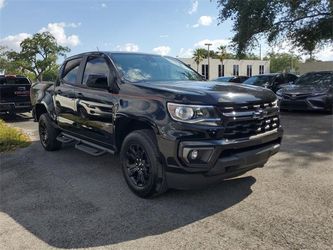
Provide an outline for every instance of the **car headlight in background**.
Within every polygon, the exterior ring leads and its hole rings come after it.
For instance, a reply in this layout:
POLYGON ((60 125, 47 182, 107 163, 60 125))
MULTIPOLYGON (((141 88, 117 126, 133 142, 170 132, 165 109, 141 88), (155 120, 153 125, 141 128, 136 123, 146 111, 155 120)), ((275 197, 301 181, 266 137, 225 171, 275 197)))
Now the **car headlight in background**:
POLYGON ((275 101, 271 103, 272 105, 272 107, 278 107, 278 99, 275 100, 275 101))
POLYGON ((278 99, 278 100, 282 99, 282 93, 278 91, 275 93, 278 99))
POLYGON ((197 124, 202 125, 219 126, 221 121, 221 119, 218 114, 214 106, 193 105, 189 105, 173 103, 168 103, 167 105, 169 113, 173 120, 186 123, 197 124))

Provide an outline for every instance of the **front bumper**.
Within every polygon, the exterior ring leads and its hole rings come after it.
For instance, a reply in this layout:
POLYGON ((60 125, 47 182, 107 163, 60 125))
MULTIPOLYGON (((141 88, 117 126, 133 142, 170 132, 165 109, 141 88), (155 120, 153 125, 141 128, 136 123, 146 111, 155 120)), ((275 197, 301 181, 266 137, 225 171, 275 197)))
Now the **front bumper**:
POLYGON ((293 98, 295 99, 289 98, 289 99, 282 97, 278 97, 280 108, 284 110, 322 110, 322 111, 326 110, 330 110, 332 107, 332 100, 331 103, 330 103, 326 95, 322 95, 324 96, 316 96, 304 98, 293 98))
POLYGON ((199 188, 206 185, 243 174, 248 171, 255 168, 264 166, 264 165, 270 157, 279 151, 283 132, 281 127, 266 134, 265 134, 245 140, 236 140, 232 141, 224 140, 185 141, 180 142, 178 150, 180 153, 185 147, 197 148, 201 149, 206 148, 213 149, 208 164, 189 164, 179 159, 178 164, 174 165, 168 164, 166 174, 168 185, 169 187, 179 189, 188 189, 199 188))
POLYGON ((9 111, 10 112, 18 112, 16 113, 23 112, 27 112, 31 111, 32 107, 30 102, 20 102, 16 103, 12 102, 9 102, 5 103, 0 103, 0 111, 3 112, 9 111))

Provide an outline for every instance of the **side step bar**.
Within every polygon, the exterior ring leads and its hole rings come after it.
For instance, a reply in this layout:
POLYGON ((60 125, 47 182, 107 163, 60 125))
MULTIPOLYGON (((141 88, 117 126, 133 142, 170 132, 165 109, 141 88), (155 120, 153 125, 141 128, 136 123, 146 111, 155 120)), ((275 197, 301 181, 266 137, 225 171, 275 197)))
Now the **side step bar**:
POLYGON ((80 150, 93 156, 98 156, 108 153, 114 154, 116 152, 112 150, 95 144, 87 141, 65 133, 61 133, 57 138, 58 141, 65 143, 70 143, 75 142, 75 148, 80 150))
POLYGON ((60 134, 56 139, 61 142, 64 143, 70 143, 74 142, 74 139, 68 137, 62 134, 60 134))

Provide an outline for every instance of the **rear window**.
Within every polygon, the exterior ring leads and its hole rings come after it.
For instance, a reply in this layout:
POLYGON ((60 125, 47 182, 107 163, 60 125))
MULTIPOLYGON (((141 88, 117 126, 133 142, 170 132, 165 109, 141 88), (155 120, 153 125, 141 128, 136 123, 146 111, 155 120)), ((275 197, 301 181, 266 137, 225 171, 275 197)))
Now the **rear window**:
POLYGON ((296 80, 295 84, 298 85, 311 85, 315 86, 322 85, 333 85, 333 72, 313 72, 309 73, 306 73, 296 80))
POLYGON ((29 85, 30 83, 28 79, 23 77, 0 77, 0 85, 29 85))

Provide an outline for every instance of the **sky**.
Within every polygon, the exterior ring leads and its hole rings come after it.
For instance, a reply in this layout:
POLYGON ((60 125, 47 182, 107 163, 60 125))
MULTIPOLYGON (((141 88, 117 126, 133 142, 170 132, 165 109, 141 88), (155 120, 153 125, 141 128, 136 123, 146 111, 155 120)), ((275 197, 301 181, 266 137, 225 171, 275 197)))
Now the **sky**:
MULTIPOLYGON (((89 51, 135 51, 182 57, 192 57, 193 50, 199 47, 205 47, 205 42, 213 43, 212 50, 221 45, 228 45, 233 34, 231 20, 218 25, 218 12, 216 0, 92 0, 0 0, 0 45, 5 45, 10 49, 19 50, 19 45, 22 40, 37 32, 48 31, 54 35, 60 45, 68 46, 72 51, 67 56, 89 51)), ((291 46, 285 42, 274 48, 268 46, 265 41, 261 40, 262 50, 262 56, 273 50, 277 52, 289 52, 291 46)), ((316 54, 317 58, 323 60, 333 60, 333 49, 327 47, 316 54)), ((255 48, 252 52, 259 56, 259 48, 255 48)))

